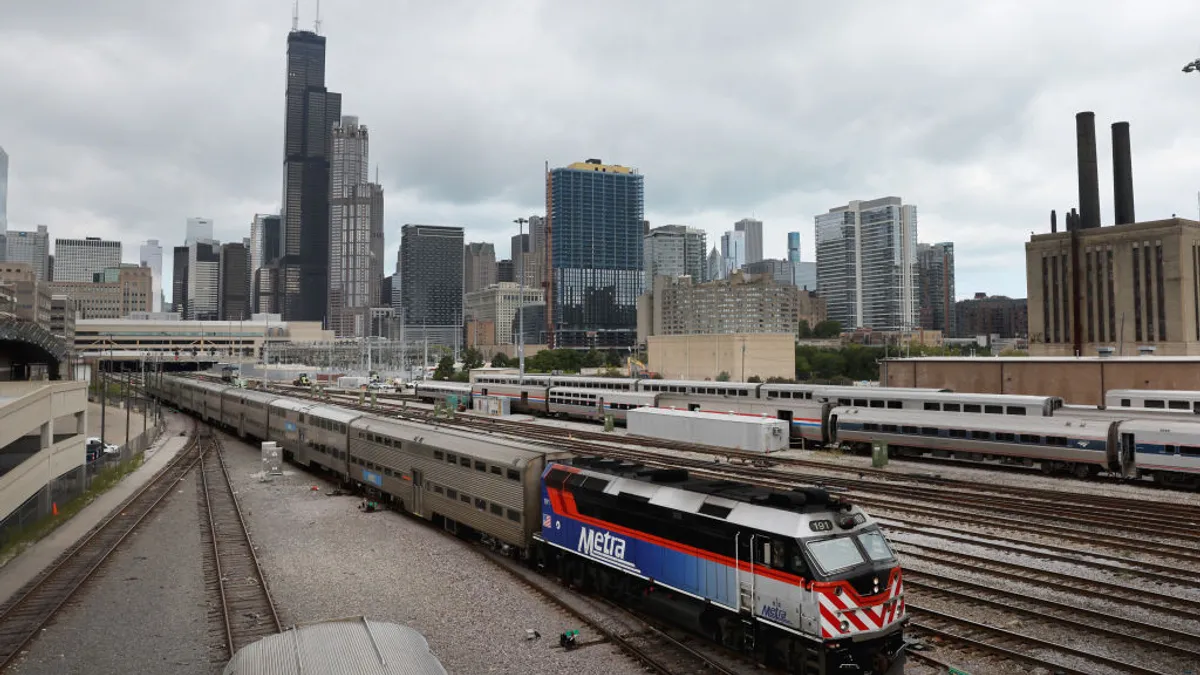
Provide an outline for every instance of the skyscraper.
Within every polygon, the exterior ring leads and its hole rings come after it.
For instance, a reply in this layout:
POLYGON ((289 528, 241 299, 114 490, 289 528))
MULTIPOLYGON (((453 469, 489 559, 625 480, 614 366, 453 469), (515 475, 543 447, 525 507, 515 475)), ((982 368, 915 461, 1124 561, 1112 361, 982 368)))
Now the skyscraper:
POLYGON ((706 264, 707 272, 706 277, 708 281, 713 281, 725 278, 725 263, 721 254, 714 244, 708 256, 706 264))
POLYGON ((28 263, 34 271, 38 281, 45 282, 50 280, 50 271, 49 240, 47 226, 38 224, 37 231, 28 232, 24 231, 12 231, 7 233, 6 256, 2 259, 9 262, 28 263))
POLYGON ((734 232, 745 232, 745 251, 743 264, 749 264, 763 260, 763 221, 751 218, 745 218, 736 222, 734 232))
MULTIPOLYGON (((432 342, 443 344, 456 344, 461 334, 463 299, 463 228, 442 226, 407 224, 402 227, 400 253, 400 287, 401 305, 408 335, 415 339, 426 337, 432 342)), ((397 292, 393 287, 393 302, 397 292)))
POLYGON ((219 300, 218 313, 221 320, 234 321, 249 319, 248 252, 244 244, 238 243, 227 243, 220 246, 219 259, 219 300))
POLYGON ((140 264, 151 269, 152 277, 152 287, 151 291, 153 312, 161 312, 163 291, 162 284, 162 276, 163 250, 157 239, 150 239, 140 246, 140 264))
POLYGON ((220 244, 210 239, 193 241, 188 245, 187 272, 187 313, 184 317, 191 320, 216 320, 220 318, 220 244))
POLYGON ((189 246, 178 246, 173 248, 173 274, 172 299, 173 311, 179 314, 181 318, 188 318, 188 266, 190 251, 189 246))
POLYGON ((379 305, 383 272, 383 193, 381 187, 368 182, 369 143, 369 129, 354 116, 343 116, 332 128, 331 183, 331 227, 329 247, 329 281, 328 314, 331 326, 339 337, 368 336, 370 326, 368 309, 379 305))
POLYGON ((918 307, 920 328, 942 331, 944 336, 956 336, 957 331, 954 270, 954 245, 950 241, 932 244, 917 244, 918 293, 918 307))
POLYGON ((328 305, 330 250, 330 158, 332 126, 341 116, 341 95, 325 89, 326 38, 313 32, 293 29, 288 35, 284 170, 282 209, 283 250, 278 277, 279 287, 275 290, 283 296, 279 307, 286 320, 323 321, 328 305))
POLYGON ((185 236, 185 245, 197 240, 212 240, 214 235, 213 224, 213 220, 208 218, 192 217, 187 218, 185 236))
POLYGON ((55 281, 92 282, 94 274, 101 273, 107 268, 116 268, 120 266, 122 254, 121 249, 121 242, 101 239, 97 237, 88 237, 84 239, 55 239, 55 267, 53 273, 55 281))
POLYGON ((801 258, 801 249, 800 232, 790 232, 787 234, 788 254, 788 262, 800 262, 801 258))
POLYGON ((838 321, 845 330, 868 327, 877 330, 909 330, 917 327, 917 272, 916 267, 917 211, 915 206, 903 204, 900 197, 885 197, 869 201, 852 201, 815 217, 817 277, 818 293, 826 300, 828 319, 838 321))
POLYGON ((746 231, 726 231, 721 237, 721 252, 725 267, 722 278, 728 277, 732 273, 741 269, 746 265, 746 231))
POLYGON ((676 277, 686 275, 690 276, 698 283, 706 281, 706 233, 702 230, 681 225, 666 225, 652 229, 644 236, 643 245, 644 250, 643 255, 645 270, 645 289, 652 289, 654 276, 663 276, 676 277))
POLYGON ((525 275, 525 286, 537 286, 537 273, 538 267, 532 245, 532 237, 530 233, 526 232, 511 236, 510 242, 510 257, 513 263, 515 280, 519 283, 521 282, 521 274, 525 275))
POLYGON ((464 247, 464 294, 484 289, 491 285, 496 283, 496 262, 494 244, 485 242, 471 242, 464 247))
POLYGON ((329 305, 330 326, 339 337, 367 336, 369 328, 369 308, 379 306, 383 274, 384 238, 383 234, 384 200, 382 188, 374 182, 342 187, 342 195, 331 200, 336 213, 331 245, 329 305))
POLYGON ((636 344, 636 306, 644 281, 643 247, 644 189, 643 176, 632 169, 617 165, 606 165, 596 158, 549 171, 547 178, 547 235, 551 264, 548 324, 552 347, 624 347, 636 344))

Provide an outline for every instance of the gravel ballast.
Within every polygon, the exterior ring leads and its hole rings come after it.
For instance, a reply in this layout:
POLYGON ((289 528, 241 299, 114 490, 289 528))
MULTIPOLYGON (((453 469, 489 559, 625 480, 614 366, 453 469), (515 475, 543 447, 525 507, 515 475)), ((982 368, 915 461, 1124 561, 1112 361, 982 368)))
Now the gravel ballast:
POLYGON ((326 496, 333 484, 290 466, 270 482, 261 481, 261 451, 225 435, 226 456, 231 475, 282 621, 287 625, 358 615, 406 624, 424 634, 434 652, 450 673, 605 674, 642 672, 636 663, 611 645, 603 644, 567 653, 558 647, 557 635, 567 628, 584 628, 579 621, 528 588, 456 539, 449 537, 414 519, 394 512, 365 514, 358 511, 359 498, 351 496, 326 496), (539 630, 541 639, 526 640, 526 629, 539 630))
POLYGON ((175 490, 133 533, 46 628, 8 672, 24 675, 48 675, 114 673, 170 673, 174 675, 209 675, 217 667, 209 661, 207 614, 197 502, 197 490, 193 471, 175 490))

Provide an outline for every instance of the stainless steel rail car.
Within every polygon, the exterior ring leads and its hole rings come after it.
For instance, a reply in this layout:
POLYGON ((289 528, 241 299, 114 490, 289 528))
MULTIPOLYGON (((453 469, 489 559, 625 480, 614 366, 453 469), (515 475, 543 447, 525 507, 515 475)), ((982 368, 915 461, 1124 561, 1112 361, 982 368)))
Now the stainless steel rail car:
POLYGON ((548 396, 548 410, 551 415, 599 420, 610 414, 618 421, 624 423, 626 419, 628 410, 640 407, 657 407, 658 395, 650 392, 621 391, 597 389, 585 389, 570 387, 551 387, 548 396))
POLYGON ((235 431, 243 438, 249 436, 262 440, 268 437, 269 404, 279 395, 233 387, 229 387, 223 392, 222 415, 224 424, 235 431))
POLYGON ((529 550, 533 533, 540 530, 540 476, 547 460, 569 458, 569 454, 515 441, 487 438, 415 423, 365 415, 350 423, 350 479, 364 486, 373 487, 396 498, 405 510, 457 532, 464 527, 521 550, 529 550))
POLYGON ((1173 411, 1185 411, 1200 415, 1200 391, 1172 390, 1148 390, 1114 389, 1106 392, 1105 401, 1107 409, 1123 409, 1128 408, 1173 411))
POLYGON ((300 435, 295 460, 302 465, 311 466, 320 466, 344 476, 349 476, 348 437, 350 423, 363 416, 363 413, 338 406, 319 404, 303 411, 298 431, 300 435))
POLYGON ((433 381, 420 381, 415 386, 415 394, 421 400, 428 403, 448 400, 452 395, 460 403, 466 403, 469 407, 471 394, 471 385, 464 383, 433 381))
POLYGON ((471 385, 471 396, 491 396, 504 397, 510 399, 510 408, 512 412, 543 415, 548 414, 547 397, 549 386, 541 382, 528 382, 523 383, 513 382, 478 381, 471 385))
POLYGON ((949 415, 935 412, 899 411, 838 407, 830 412, 831 442, 869 449, 873 441, 886 441, 893 455, 927 454, 977 460, 1000 459, 1039 466, 1045 471, 1069 471, 1082 479, 1100 470, 1120 471, 1116 421, 1057 417, 1030 417, 1013 426, 1010 419, 995 416, 949 415))
POLYGON ((306 411, 321 404, 312 401, 280 397, 269 403, 269 440, 276 442, 282 450, 285 459, 296 461, 300 454, 300 450, 305 438, 306 411))
POLYGON ((1122 449, 1121 453, 1122 473, 1128 477, 1148 476, 1157 483, 1177 487, 1200 488, 1200 423, 1193 421, 1128 420, 1118 423, 1117 428, 1122 449))
POLYGON ((637 391, 640 379, 630 378, 600 377, 570 376, 550 376, 548 387, 566 387, 578 389, 593 389, 617 391, 637 391))

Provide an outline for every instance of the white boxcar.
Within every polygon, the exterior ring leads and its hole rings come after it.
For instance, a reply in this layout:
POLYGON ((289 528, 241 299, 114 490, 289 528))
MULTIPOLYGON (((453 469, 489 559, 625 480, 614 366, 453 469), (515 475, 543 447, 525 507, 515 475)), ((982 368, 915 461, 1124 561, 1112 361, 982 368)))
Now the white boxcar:
POLYGON ((756 452, 770 452, 789 449, 789 422, 772 417, 688 411, 682 410, 643 407, 626 411, 627 428, 629 435, 756 452))

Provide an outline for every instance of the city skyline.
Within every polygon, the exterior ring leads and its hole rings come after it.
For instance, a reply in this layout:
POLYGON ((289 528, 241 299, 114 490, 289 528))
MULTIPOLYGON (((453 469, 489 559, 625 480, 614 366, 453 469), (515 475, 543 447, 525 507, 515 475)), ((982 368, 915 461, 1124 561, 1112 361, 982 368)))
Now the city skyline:
MULTIPOLYGON (((779 6, 741 14, 704 3, 687 12, 667 7, 589 8, 528 5, 523 12, 474 7, 462 35, 467 51, 455 40, 425 38, 463 17, 438 7, 408 11, 406 40, 394 40, 391 9, 323 8, 323 35, 329 38, 327 81, 354 98, 353 111, 376 122, 375 154, 387 200, 385 260, 394 259, 404 221, 462 225, 468 240, 494 242, 501 259, 515 230, 510 220, 541 211, 541 169, 590 156, 613 157, 655 179, 647 188, 646 217, 653 226, 677 223, 704 229, 711 243, 743 217, 764 221, 764 257, 786 257, 786 231, 801 231, 804 251, 813 252, 812 215, 864 194, 902 194, 921 206, 923 239, 956 241, 959 299, 979 292, 1024 296, 1019 266, 1027 232, 1044 230, 1050 208, 1069 209, 1073 185, 1070 112, 1085 110, 1133 123, 1140 217, 1195 216, 1196 200, 1190 162, 1200 141, 1186 114, 1200 99, 1200 82, 1177 71, 1196 54, 1188 31, 1200 9, 1163 3, 1135 10, 1119 3, 980 8, 951 3, 914 10, 779 6), (633 115, 618 115, 612 103, 578 110, 573 91, 545 91, 556 67, 578 72, 571 85, 594 91, 593 100, 617 100, 618 82, 654 92, 633 115), (789 93, 797 82, 830 98, 852 85, 919 104, 821 110, 809 96, 789 93), (830 55, 822 41, 873 27, 894 26, 866 51, 830 55), (719 51, 681 42, 667 27, 682 21, 695 33, 736 36, 719 51), (363 63, 401 63, 414 58, 428 67, 381 82, 363 63), (675 76, 680 63, 710 60, 753 65, 753 69, 704 66, 695 84, 675 76), (538 48, 473 34, 485 25, 509 35, 549 35, 538 48), (624 45, 622 59, 597 59, 585 45, 614 39, 624 45), (486 87, 449 85, 448 71, 475 72, 486 87), (891 69, 877 69, 878 59, 903 47, 904 57, 891 69), (766 11, 772 13, 772 31, 744 31, 766 11), (1120 29, 1122 44, 1098 44, 1089 37, 1120 29), (949 40, 940 35, 945 20, 962 27, 949 40), (547 48, 559 53, 558 67, 541 58, 547 48), (701 111, 680 125, 678 110, 701 111), (823 37, 816 25, 842 27, 823 37), (772 59, 783 44, 790 58, 772 59)), ((277 2, 137 4, 156 32, 129 33, 120 13, 60 12, 51 1, 11 11, 0 33, 9 49, 37 48, 37 63, 18 59, 0 75, 0 86, 24 103, 0 111, 1 144, 9 153, 8 229, 31 231, 46 223, 53 238, 120 238, 128 262, 145 239, 178 246, 184 218, 197 213, 212 217, 220 241, 239 241, 254 212, 277 212, 285 40, 291 7, 277 2), (174 62, 217 30, 247 31, 184 82, 173 82, 174 62), (62 102, 76 61, 88 63, 87 77, 113 85, 85 87, 94 104, 82 110, 62 102), (118 103, 132 99, 151 101, 149 114, 131 118, 118 103), (122 55, 98 46, 120 31, 122 55)), ((301 5, 301 28, 311 28, 313 6, 301 5)), ((1101 204, 1110 204, 1109 185, 1102 185, 1101 204)), ((1101 142, 1101 174, 1106 171, 1106 147, 1101 142)))

